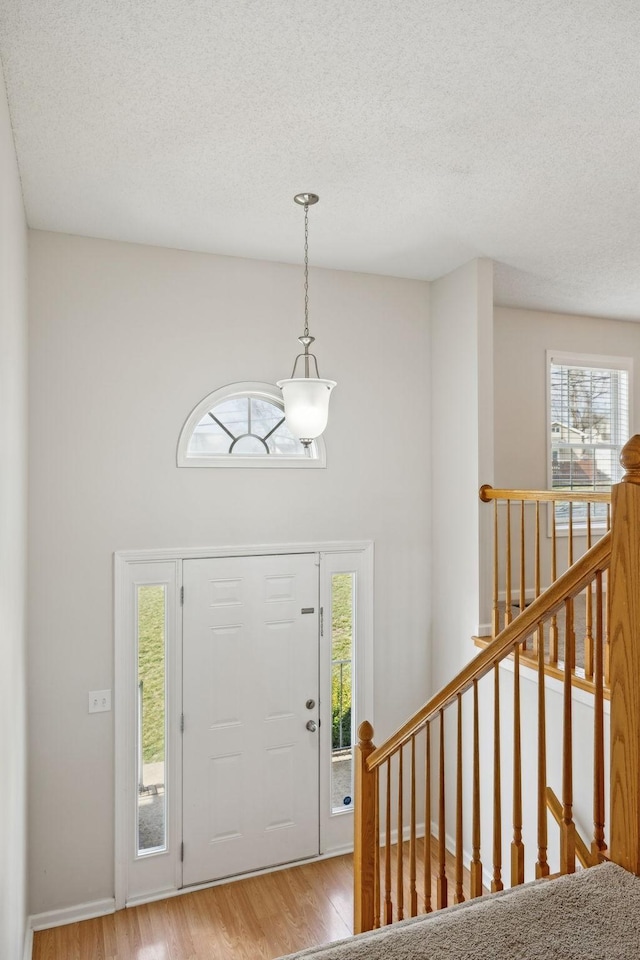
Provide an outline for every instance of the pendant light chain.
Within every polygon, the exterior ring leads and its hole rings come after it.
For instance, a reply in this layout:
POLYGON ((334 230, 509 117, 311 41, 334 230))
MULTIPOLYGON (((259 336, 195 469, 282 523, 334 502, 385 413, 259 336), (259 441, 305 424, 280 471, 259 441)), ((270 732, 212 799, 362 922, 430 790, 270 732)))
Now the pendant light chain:
POLYGON ((309 308, 308 285, 308 202, 304 206, 305 222, 304 263, 305 283, 304 281, 305 299, 305 319, 304 336, 309 337, 309 324, 308 320, 309 308))
POLYGON ((292 435, 299 440, 308 456, 311 444, 322 434, 327 424, 329 397, 332 390, 336 385, 335 381, 320 378, 316 356, 309 349, 315 338, 309 334, 309 206, 316 204, 319 199, 317 194, 306 192, 297 194, 293 198, 295 203, 304 207, 304 334, 297 339, 303 348, 303 352, 299 352, 295 358, 291 376, 284 380, 277 381, 277 385, 282 391, 286 424, 292 435), (302 375, 296 373, 299 362, 303 369, 302 375), (315 367, 315 375, 311 372, 315 367))

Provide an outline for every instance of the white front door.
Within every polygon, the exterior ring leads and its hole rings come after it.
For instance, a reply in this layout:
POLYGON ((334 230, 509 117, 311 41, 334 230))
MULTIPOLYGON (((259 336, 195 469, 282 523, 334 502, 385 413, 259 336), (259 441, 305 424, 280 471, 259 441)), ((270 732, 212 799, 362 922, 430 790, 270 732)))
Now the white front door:
POLYGON ((318 554, 185 560, 184 564, 183 653, 183 838, 184 844, 183 885, 190 885, 313 856, 319 854, 319 730, 313 728, 319 721, 318 554))

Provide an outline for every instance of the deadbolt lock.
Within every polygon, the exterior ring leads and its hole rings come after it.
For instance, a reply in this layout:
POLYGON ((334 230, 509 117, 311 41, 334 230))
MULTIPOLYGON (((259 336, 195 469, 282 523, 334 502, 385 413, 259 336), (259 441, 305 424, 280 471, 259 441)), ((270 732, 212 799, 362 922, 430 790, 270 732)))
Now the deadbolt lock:
POLYGON ((310 710, 314 709, 315 705, 316 705, 315 700, 309 698, 306 702, 306 707, 309 711, 310 710))

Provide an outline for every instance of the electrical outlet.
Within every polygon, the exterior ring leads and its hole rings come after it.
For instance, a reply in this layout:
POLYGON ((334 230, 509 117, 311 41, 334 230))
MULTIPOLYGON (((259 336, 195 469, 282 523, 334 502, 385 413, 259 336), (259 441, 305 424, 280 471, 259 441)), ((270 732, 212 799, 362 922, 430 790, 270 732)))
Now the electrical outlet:
POLYGON ((111 690, 102 690, 98 691, 89 691, 89 713, 103 712, 111 710, 111 690))

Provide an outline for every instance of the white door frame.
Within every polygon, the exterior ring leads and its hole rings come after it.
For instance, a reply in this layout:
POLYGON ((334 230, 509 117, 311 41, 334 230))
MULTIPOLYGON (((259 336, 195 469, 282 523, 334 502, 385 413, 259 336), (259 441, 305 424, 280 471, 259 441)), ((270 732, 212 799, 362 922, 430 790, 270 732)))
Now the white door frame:
MULTIPOLYGON (((189 559, 305 553, 317 553, 322 558, 342 554, 360 554, 357 641, 355 653, 356 665, 356 728, 364 718, 375 724, 373 712, 373 576, 374 546, 372 541, 334 541, 306 543, 190 548, 172 548, 117 551, 114 555, 114 582, 115 606, 114 617, 115 685, 114 708, 115 744, 115 909, 174 895, 183 891, 180 849, 176 824, 181 824, 181 786, 182 776, 179 726, 182 700, 181 664, 182 660, 182 612, 166 630, 167 704, 169 728, 169 749, 175 759, 166 772, 166 794, 170 798, 169 848, 161 855, 164 865, 163 878, 142 894, 130 895, 130 870, 133 852, 134 780, 131 774, 132 759, 135 755, 134 686, 131 675, 132 586, 135 581, 136 566, 175 563, 175 588, 178 595, 182 586, 182 561, 189 559)), ((331 843, 324 816, 321 811, 320 824, 320 857, 336 855, 349 849, 349 845, 339 844, 337 848, 331 843)), ((321 748, 321 772, 326 759, 321 748)), ((321 586, 321 605, 325 587, 321 586)))

